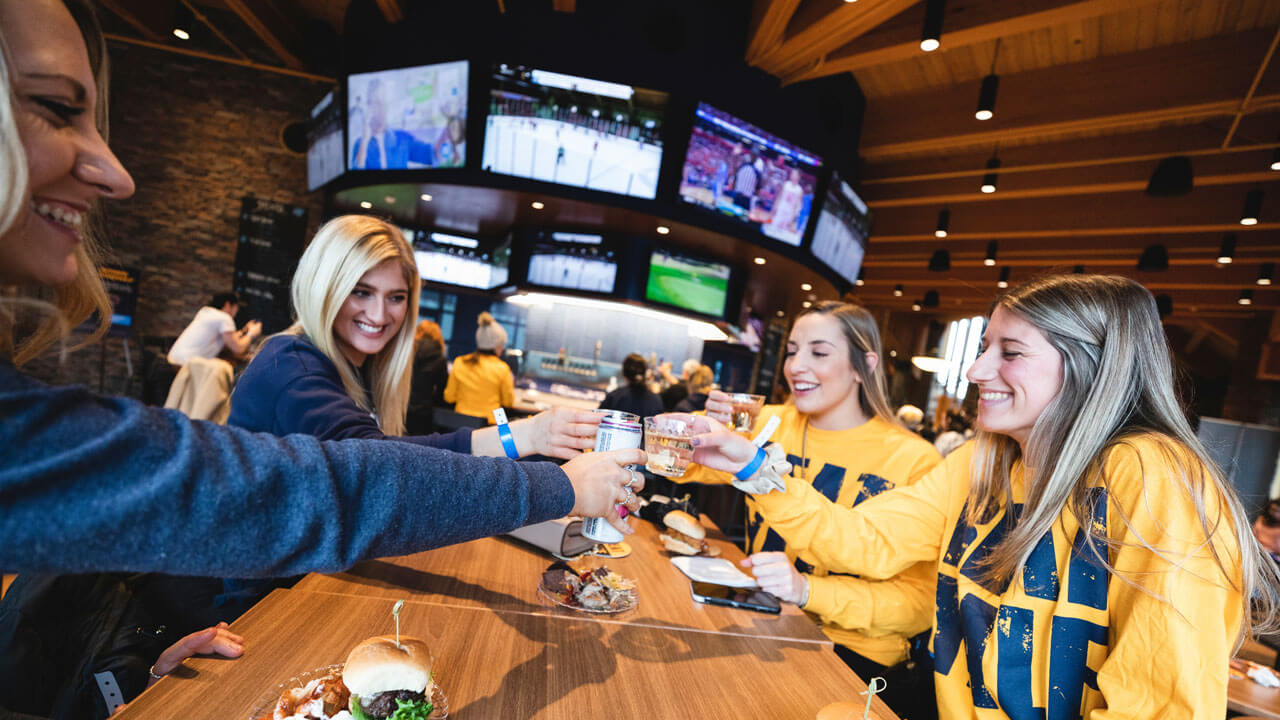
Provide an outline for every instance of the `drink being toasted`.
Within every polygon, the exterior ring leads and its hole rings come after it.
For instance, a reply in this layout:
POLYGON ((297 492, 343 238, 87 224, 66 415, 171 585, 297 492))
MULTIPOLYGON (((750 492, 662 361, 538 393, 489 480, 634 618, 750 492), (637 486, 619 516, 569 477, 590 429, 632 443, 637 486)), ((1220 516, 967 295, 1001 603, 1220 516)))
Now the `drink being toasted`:
POLYGON ((752 430, 757 417, 763 406, 765 398, 761 395, 742 393, 729 394, 729 399, 732 407, 731 412, 731 430, 742 433, 748 433, 752 430))
MULTIPOLYGON (((600 452, 621 449, 637 448, 641 446, 642 431, 638 416, 630 413, 611 410, 595 410, 603 416, 597 431, 594 450, 600 452)), ((603 518, 594 517, 584 519, 582 535, 597 542, 606 544, 621 542, 625 537, 603 518)))
POLYGON ((678 478, 684 475, 693 454, 693 448, 691 442, 692 430, 688 424, 682 421, 659 416, 645 419, 645 449, 647 457, 646 469, 655 474, 672 478, 678 478))

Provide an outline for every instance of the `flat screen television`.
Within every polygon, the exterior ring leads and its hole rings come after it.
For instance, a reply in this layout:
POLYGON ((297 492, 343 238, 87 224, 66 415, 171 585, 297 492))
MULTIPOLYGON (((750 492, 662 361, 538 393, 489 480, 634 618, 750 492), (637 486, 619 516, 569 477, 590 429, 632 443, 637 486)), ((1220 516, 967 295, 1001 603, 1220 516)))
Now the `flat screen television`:
POLYGON ((308 190, 315 190, 343 173, 345 169, 343 158, 342 109, 340 103, 335 102, 335 92, 331 91, 313 108, 306 126, 307 144, 307 168, 308 190))
POLYGON ((352 75, 348 76, 348 106, 347 157, 350 170, 410 169, 462 166, 465 162, 468 64, 465 60, 352 75))
POLYGON ((529 262, 526 281, 533 285, 607 294, 614 293, 619 262, 614 247, 604 236, 597 234, 550 231, 536 231, 529 252, 529 262))
POLYGON ((646 300, 705 315, 723 317, 725 313, 732 268, 727 264, 686 256, 658 248, 651 253, 645 293, 646 300))
POLYGON ((488 290, 503 285, 509 280, 510 240, 505 240, 497 244, 483 242, 479 239, 439 232, 423 232, 414 243, 415 258, 421 278, 427 281, 484 290, 488 290))
POLYGON ((834 171, 827 192, 827 197, 818 218, 810 248, 814 256, 852 285, 857 279, 865 253, 872 220, 870 213, 866 205, 849 184, 834 171))
POLYGON ((502 64, 494 66, 481 167, 491 172, 650 199, 655 198, 662 155, 661 131, 668 95, 663 92, 525 67, 502 64))
POLYGON ((701 102, 697 108, 681 177, 680 196, 684 201, 731 216, 756 228, 765 235, 795 247, 800 245, 811 210, 821 158, 797 147, 742 120, 701 102))

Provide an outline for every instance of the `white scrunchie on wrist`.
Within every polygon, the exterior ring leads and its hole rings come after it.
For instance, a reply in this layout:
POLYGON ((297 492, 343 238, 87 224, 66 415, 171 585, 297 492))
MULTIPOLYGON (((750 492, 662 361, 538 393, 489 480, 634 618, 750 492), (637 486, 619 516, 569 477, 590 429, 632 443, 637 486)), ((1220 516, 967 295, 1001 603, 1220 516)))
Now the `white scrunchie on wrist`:
POLYGON ((760 468, 754 476, 746 480, 739 480, 735 478, 732 482, 733 487, 741 491, 752 494, 766 494, 775 490, 782 492, 786 490, 785 476, 790 474, 792 470, 791 464, 787 461, 785 452, 779 444, 771 443, 765 447, 766 458, 760 468))

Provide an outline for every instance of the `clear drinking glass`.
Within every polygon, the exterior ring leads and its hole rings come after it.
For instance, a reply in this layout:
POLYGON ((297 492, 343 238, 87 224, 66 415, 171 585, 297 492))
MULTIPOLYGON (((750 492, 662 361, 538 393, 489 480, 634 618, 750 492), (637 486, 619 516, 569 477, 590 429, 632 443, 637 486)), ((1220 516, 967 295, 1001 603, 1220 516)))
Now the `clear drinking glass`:
POLYGON ((691 425, 685 421, 662 416, 645 418, 644 446, 647 457, 646 469, 655 474, 671 478, 678 478, 684 475, 693 453, 691 438, 693 434, 691 425))
POLYGON ((729 400, 732 406, 730 428, 736 432, 749 433, 752 429, 765 401, 765 396, 743 393, 733 393, 729 395, 729 400))

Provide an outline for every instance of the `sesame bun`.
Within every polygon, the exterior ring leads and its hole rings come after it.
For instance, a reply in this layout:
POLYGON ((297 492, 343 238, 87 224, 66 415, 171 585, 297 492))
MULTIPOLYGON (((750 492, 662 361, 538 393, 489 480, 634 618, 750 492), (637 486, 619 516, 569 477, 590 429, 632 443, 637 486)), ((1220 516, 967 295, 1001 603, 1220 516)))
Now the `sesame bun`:
POLYGON ((370 698, 384 692, 402 690, 422 692, 428 687, 432 665, 432 656, 426 643, 420 639, 402 636, 398 647, 393 636, 381 636, 368 639, 355 647, 348 656, 343 672, 343 682, 353 694, 362 698, 370 698))
POLYGON ((819 710, 815 717, 815 720, 861 720, 864 712, 864 706, 855 702, 845 701, 840 701, 828 705, 819 710))
POLYGON ((697 519, 689 513, 678 510, 672 510, 663 516, 663 523, 668 527, 694 540, 704 540, 706 532, 697 519))

